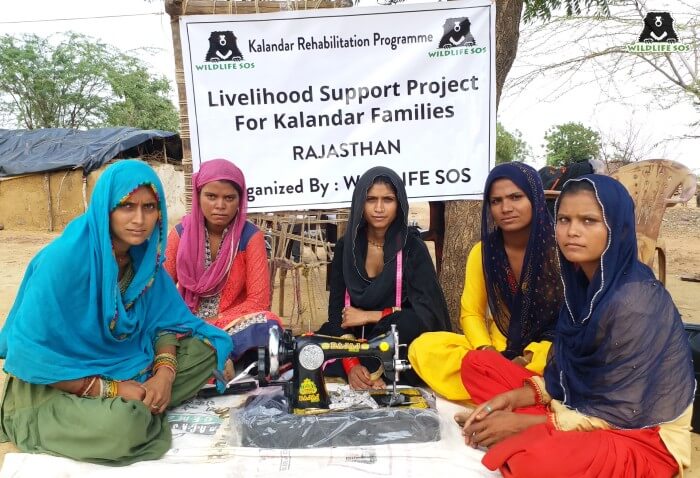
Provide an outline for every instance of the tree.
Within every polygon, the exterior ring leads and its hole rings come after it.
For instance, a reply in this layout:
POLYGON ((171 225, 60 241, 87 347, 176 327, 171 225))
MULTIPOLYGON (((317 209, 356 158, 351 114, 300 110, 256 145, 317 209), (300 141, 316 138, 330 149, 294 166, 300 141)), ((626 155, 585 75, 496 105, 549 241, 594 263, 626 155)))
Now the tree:
POLYGON ((155 78, 151 77, 147 69, 140 65, 140 61, 135 58, 126 56, 122 59, 125 63, 123 71, 110 74, 110 82, 115 96, 120 99, 109 107, 107 111, 106 123, 110 125, 126 125, 144 129, 160 129, 168 131, 177 131, 179 126, 178 114, 167 95, 170 91, 170 84, 167 78, 163 76, 155 78))
POLYGON ((526 91, 533 81, 542 76, 560 79, 558 87, 548 94, 554 101, 559 95, 589 83, 595 83, 603 95, 623 104, 631 100, 638 102, 640 95, 650 96, 648 103, 664 108, 680 102, 688 102, 700 110, 700 70, 697 66, 700 62, 700 8, 696 2, 678 2, 673 12, 674 22, 673 26, 679 37, 679 43, 687 47, 672 52, 654 53, 636 51, 631 46, 636 43, 641 32, 644 18, 653 4, 640 0, 620 0, 610 3, 610 14, 573 17, 555 17, 550 22, 522 32, 528 44, 527 66, 509 81, 509 87, 517 92, 526 91), (556 62, 552 62, 552 38, 556 38, 557 51, 572 54, 556 62))
POLYGON ((522 138, 521 132, 517 130, 513 133, 508 132, 503 125, 499 121, 496 128, 496 164, 500 164, 513 161, 524 161, 531 156, 531 151, 528 145, 522 138))
POLYGON ((583 124, 570 122, 560 125, 554 126, 545 133, 545 142, 547 164, 553 166, 562 166, 571 163, 587 160, 592 158, 597 159, 600 153, 601 146, 599 133, 586 127, 583 124))
POLYGON ((171 88, 165 77, 153 77, 140 59, 121 52, 110 46, 80 34, 66 33, 55 43, 35 35, 25 35, 19 38, 8 35, 0 36, 0 108, 9 126, 29 129, 59 127, 68 128, 87 128, 101 126, 128 126, 174 130, 179 126, 177 112, 167 96, 171 88))
MULTIPOLYGON (((464 283, 464 271, 467 255, 472 246, 480 240, 481 208, 481 201, 447 201, 445 205, 445 236, 442 267, 439 278, 445 294, 454 330, 459 330, 460 298, 464 283)), ((581 6, 585 9, 599 8, 603 13, 607 13, 607 0, 496 0, 496 10, 495 32, 496 40, 496 104, 498 108, 504 83, 517 54, 517 49, 520 33, 520 22, 525 8, 524 20, 528 22, 551 19, 551 12, 564 6, 568 14, 581 14, 581 6)))
MULTIPOLYGON (((600 158, 605 164, 608 171, 611 171, 611 167, 619 167, 626 164, 643 160, 648 158, 655 145, 650 144, 648 138, 644 135, 640 126, 636 125, 631 119, 627 124, 625 130, 617 134, 600 131, 601 143, 600 158)), ((661 153, 661 157, 665 156, 661 153)))

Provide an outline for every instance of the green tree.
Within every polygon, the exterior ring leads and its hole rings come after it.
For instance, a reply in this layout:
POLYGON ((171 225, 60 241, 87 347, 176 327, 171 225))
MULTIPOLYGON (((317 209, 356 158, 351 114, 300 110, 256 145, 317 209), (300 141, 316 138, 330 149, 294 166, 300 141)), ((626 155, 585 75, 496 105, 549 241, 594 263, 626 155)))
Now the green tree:
POLYGON ((547 164, 553 166, 559 166, 592 158, 598 158, 601 149, 600 136, 597 132, 588 128, 580 123, 569 122, 564 124, 554 126, 547 131, 544 138, 545 142, 547 164))
POLYGON ((170 84, 166 76, 152 77, 147 69, 135 58, 126 56, 121 59, 125 62, 121 70, 110 74, 110 81, 113 93, 120 100, 110 105, 107 111, 106 124, 111 125, 126 125, 146 129, 160 129, 168 131, 177 131, 179 126, 178 113, 167 95, 170 91, 170 84))
POLYGON ((516 129, 514 133, 510 133, 499 121, 496 128, 496 164, 500 164, 513 161, 524 161, 531 156, 531 150, 527 143, 522 139, 522 135, 520 131, 516 129))
POLYGON ((166 78, 151 75, 146 65, 139 59, 89 37, 74 33, 62 34, 57 43, 35 35, 25 35, 19 38, 8 35, 0 36, 0 110, 7 119, 8 126, 31 129, 56 127, 73 128, 87 128, 101 126, 125 126, 177 130, 179 116, 167 96, 171 88, 166 78))

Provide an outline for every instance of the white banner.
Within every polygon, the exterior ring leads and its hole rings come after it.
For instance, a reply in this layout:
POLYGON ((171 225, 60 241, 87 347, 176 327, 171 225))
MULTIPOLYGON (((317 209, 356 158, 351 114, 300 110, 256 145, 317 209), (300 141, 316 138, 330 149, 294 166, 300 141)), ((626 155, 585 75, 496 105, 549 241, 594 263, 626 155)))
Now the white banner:
POLYGON ((258 211, 348 206, 356 178, 372 166, 385 165, 403 176, 410 200, 443 200, 462 199, 481 195, 486 176, 495 159, 495 6, 488 0, 362 8, 325 9, 263 14, 184 16, 180 21, 194 170, 207 159, 227 158, 239 166, 247 178, 249 209, 258 211))

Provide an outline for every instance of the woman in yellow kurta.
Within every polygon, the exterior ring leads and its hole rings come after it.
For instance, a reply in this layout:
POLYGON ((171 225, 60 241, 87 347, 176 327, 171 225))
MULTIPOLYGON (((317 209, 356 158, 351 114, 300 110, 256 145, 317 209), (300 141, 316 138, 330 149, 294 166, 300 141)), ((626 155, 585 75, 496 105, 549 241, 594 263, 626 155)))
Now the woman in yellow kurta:
POLYGON ((474 246, 468 257, 465 275, 465 286, 462 294, 460 320, 464 335, 445 332, 425 333, 414 341, 409 349, 409 360, 420 377, 437 392, 449 399, 461 400, 471 398, 461 381, 460 370, 462 359, 472 349, 487 349, 499 351, 508 359, 536 373, 541 374, 547 359, 554 327, 562 299, 561 283, 557 263, 552 220, 547 211, 541 181, 535 169, 521 163, 509 163, 497 166, 489 175, 485 187, 482 221, 482 241, 474 246))

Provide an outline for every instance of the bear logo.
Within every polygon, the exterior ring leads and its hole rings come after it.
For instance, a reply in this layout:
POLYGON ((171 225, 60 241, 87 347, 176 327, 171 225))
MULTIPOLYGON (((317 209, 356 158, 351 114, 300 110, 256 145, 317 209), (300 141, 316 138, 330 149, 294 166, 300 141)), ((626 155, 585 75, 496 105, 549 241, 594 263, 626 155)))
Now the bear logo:
POLYGON ((237 45, 237 39, 232 31, 213 31, 209 38, 209 49, 206 55, 205 61, 208 62, 231 61, 239 61, 243 60, 243 56, 237 45))
POLYGON ((638 41, 640 42, 653 43, 663 42, 674 43, 678 42, 678 37, 673 27, 674 21, 669 12, 648 12, 644 20, 644 27, 638 41))
POLYGON ((460 17, 458 18, 450 18, 446 20, 443 26, 444 33, 439 43, 439 48, 446 48, 468 46, 474 46, 476 43, 474 38, 470 30, 471 24, 468 17, 460 17))

